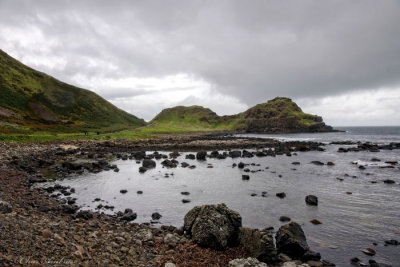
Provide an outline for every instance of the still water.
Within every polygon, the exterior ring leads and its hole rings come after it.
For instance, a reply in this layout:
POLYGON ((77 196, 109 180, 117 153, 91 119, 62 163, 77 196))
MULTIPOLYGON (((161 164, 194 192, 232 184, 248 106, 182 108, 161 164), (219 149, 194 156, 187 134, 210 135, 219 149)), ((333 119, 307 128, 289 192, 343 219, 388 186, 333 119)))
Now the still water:
MULTIPOLYGON (((385 161, 400 161, 400 151, 361 152, 337 153, 338 148, 344 145, 325 145, 326 152, 299 152, 297 156, 287 156, 243 158, 209 159, 202 161, 185 159, 186 152, 177 158, 179 163, 186 162, 197 167, 193 169, 179 167, 170 169, 161 167, 161 160, 157 160, 157 167, 141 175, 137 169, 142 165, 133 160, 117 160, 112 163, 118 165, 120 172, 105 171, 97 174, 87 174, 58 181, 61 185, 68 185, 76 189, 76 193, 72 195, 84 209, 95 209, 99 203, 116 206, 114 211, 101 210, 107 214, 130 208, 139 215, 135 222, 150 222, 152 212, 159 212, 162 216, 158 223, 166 225, 182 226, 184 215, 196 205, 224 203, 241 214, 244 226, 254 228, 263 228, 272 226, 277 230, 282 224, 279 220, 279 216, 288 216, 294 221, 301 223, 311 248, 321 253, 323 258, 331 261, 340 266, 348 266, 350 258, 357 256, 367 262, 371 258, 383 263, 400 266, 400 246, 384 246, 384 240, 395 239, 400 240, 400 175, 399 164, 392 168, 380 168, 387 165, 385 161), (243 170, 231 165, 243 161, 251 171, 249 181, 242 181, 243 170), (308 194, 315 194, 319 199, 319 206, 307 206, 304 199, 308 194), (364 255, 360 250, 369 247, 378 251, 374 257, 364 255), (334 166, 318 166, 309 163, 315 160, 326 162, 334 162, 334 166), (286 192, 286 198, 280 199, 274 195, 279 192, 286 192), (362 171, 353 162, 358 161, 367 167, 362 171), (321 221, 322 225, 313 225, 309 221, 316 218, 321 221), (384 179, 393 179, 395 184, 383 184, 384 179), (370 161, 374 157, 379 158, 381 162, 370 161), (120 194, 121 189, 127 189, 127 194, 120 194), (96 198, 101 198, 103 202, 92 202, 96 198), (190 199, 189 203, 182 203, 182 199, 190 199), (182 195, 181 192, 189 192, 191 195, 182 195), (296 160, 301 165, 292 165, 296 160), (267 192, 266 196, 262 196, 263 191, 267 192), (140 189, 144 194, 137 194, 140 189)), ((301 140, 305 138, 318 138, 322 141, 327 142, 337 140, 321 135, 303 134, 296 137, 301 140)), ((373 136, 375 141, 396 140, 396 135, 373 136)), ((347 138, 339 140, 357 140, 347 133, 347 138)), ((292 135, 285 135, 278 138, 297 138, 292 135)))

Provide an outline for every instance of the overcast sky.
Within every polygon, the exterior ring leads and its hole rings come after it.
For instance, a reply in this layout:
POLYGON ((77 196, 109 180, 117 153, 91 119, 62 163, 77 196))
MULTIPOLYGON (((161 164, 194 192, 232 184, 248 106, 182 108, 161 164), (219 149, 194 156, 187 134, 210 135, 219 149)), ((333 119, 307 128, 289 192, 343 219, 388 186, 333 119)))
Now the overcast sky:
POLYGON ((238 113, 258 103, 264 102, 277 96, 290 97, 300 105, 305 112, 321 115, 327 123, 335 126, 348 125, 400 125, 400 1, 353 0, 333 1, 265 1, 206 0, 112 1, 40 1, 0 0, 0 48, 12 56, 34 68, 47 73, 61 80, 96 92, 117 106, 149 121, 163 108, 179 105, 202 105, 210 108, 221 115, 238 113))

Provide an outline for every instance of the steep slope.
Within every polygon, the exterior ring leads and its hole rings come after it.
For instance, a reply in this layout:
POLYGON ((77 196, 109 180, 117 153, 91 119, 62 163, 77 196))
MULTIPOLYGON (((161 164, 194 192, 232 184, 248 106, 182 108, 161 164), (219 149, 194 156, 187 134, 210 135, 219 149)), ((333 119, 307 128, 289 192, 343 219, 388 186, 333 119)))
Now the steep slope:
POLYGON ((229 130, 240 132, 257 133, 283 133, 306 132, 322 132, 333 131, 332 127, 326 125, 320 116, 308 114, 303 112, 300 107, 289 98, 278 97, 265 103, 259 104, 242 113, 230 116, 219 116, 214 112, 207 108, 196 106, 185 107, 181 106, 165 109, 155 117, 152 121, 162 125, 177 125, 181 127, 190 127, 197 126, 208 129, 229 130))
POLYGON ((124 127, 145 125, 144 120, 138 118, 126 112, 119 109, 98 95, 88 90, 83 89, 61 82, 50 76, 30 68, 21 63, 0 50, 0 126, 9 126, 34 128, 39 129, 46 128, 46 129, 59 127, 68 128, 72 127, 87 128, 124 127))

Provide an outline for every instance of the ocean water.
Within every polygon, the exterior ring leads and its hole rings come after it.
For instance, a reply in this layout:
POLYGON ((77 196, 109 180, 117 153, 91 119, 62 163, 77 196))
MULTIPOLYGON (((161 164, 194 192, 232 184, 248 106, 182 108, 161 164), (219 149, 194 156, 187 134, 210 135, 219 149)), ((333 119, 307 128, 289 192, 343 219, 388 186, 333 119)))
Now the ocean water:
POLYGON ((309 133, 287 134, 241 134, 236 136, 247 137, 245 136, 252 137, 270 138, 282 141, 306 141, 323 142, 327 143, 340 141, 367 142, 382 144, 393 142, 400 142, 400 126, 389 126, 373 127, 365 126, 363 127, 334 127, 334 129, 338 130, 343 132, 317 133, 309 133))
MULTIPOLYGON (((103 172, 72 177, 57 182, 76 188, 76 193, 70 196, 77 198, 77 203, 84 209, 94 210, 99 203, 116 206, 114 211, 100 210, 106 213, 113 213, 130 207, 139 215, 135 222, 150 222, 152 212, 159 212, 162 216, 158 224, 182 226, 184 215, 196 205, 224 203, 241 214, 244 227, 263 228, 273 226, 276 230, 283 224, 279 220, 280 216, 286 216, 301 224, 311 248, 321 253, 323 258, 331 261, 340 266, 350 266, 349 258, 358 257, 365 262, 371 259, 394 266, 400 266, 400 246, 384 246, 384 241, 391 239, 400 240, 400 174, 399 163, 392 168, 381 168, 389 165, 385 161, 400 161, 400 150, 395 150, 376 152, 360 152, 338 153, 338 147, 350 147, 355 145, 325 145, 326 151, 299 152, 291 157, 284 155, 274 157, 252 158, 228 158, 224 160, 210 159, 202 161, 184 159, 187 153, 183 153, 176 160, 194 165, 196 169, 178 167, 170 169, 161 167, 161 160, 157 160, 157 167, 141 175, 137 169, 142 165, 133 160, 117 160, 112 163, 118 165, 120 172, 103 172), (250 181, 242 181, 243 170, 231 166, 242 161, 248 165, 250 181), (318 207, 305 205, 305 196, 310 194, 316 195, 320 201, 318 207), (372 257, 363 254, 361 250, 369 247, 375 249, 377 253, 372 257), (334 166, 317 166, 309 162, 313 161, 334 162, 334 166), (279 192, 285 192, 287 196, 283 200, 274 195, 279 192), (314 225, 309 222, 313 219, 321 220, 322 225, 314 225), (384 179, 393 179, 395 184, 383 184, 384 179), (356 163, 366 165, 366 170, 360 170, 356 163), (121 189, 129 190, 126 194, 120 194, 121 189), (182 203, 182 199, 189 199, 191 203, 182 203), (372 158, 380 158, 380 162, 371 161, 372 158), (92 202, 96 198, 101 198, 102 202, 92 202), (189 192, 191 195, 182 195, 181 192, 189 192), (296 160, 301 165, 292 165, 296 160), (144 194, 137 194, 140 189, 144 194), (264 197, 261 192, 267 192, 264 197)), ((333 141, 369 141, 376 143, 400 142, 400 127, 371 128, 363 127, 341 128, 347 132, 339 133, 272 135, 257 135, 257 137, 276 138, 280 140, 303 140, 329 143, 333 141)))

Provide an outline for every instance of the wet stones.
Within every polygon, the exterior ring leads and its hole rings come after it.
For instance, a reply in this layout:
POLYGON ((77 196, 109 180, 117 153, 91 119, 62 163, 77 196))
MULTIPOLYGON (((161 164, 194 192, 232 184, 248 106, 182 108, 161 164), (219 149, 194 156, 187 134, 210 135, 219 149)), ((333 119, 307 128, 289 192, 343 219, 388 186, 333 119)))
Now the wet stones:
POLYGON ((184 204, 189 203, 192 201, 189 199, 182 199, 182 203, 184 204))
POLYGON ((190 192, 184 191, 185 192, 181 192, 181 195, 190 195, 190 192))
POLYGON ((318 198, 314 195, 308 195, 305 197, 305 201, 307 205, 316 206, 318 206, 318 198))
POLYGON ((162 161, 161 164, 163 166, 169 168, 173 168, 177 167, 177 164, 180 163, 176 160, 175 159, 171 160, 165 159, 167 160, 162 161))
POLYGON ((242 225, 242 220, 240 214, 235 211, 231 210, 224 204, 220 204, 216 205, 209 205, 197 206, 192 209, 185 215, 184 222, 184 230, 192 239, 195 243, 203 247, 207 247, 219 250, 223 250, 227 247, 239 244, 239 229, 242 225))
POLYGON ((249 175, 242 175, 242 180, 247 181, 251 178, 250 177, 249 175))
POLYGON ((10 213, 12 212, 12 208, 11 204, 5 201, 1 201, 0 199, 0 214, 5 214, 10 213))
POLYGON ((128 191, 125 189, 121 189, 123 190, 120 190, 121 195, 122 194, 126 194, 128 191))
POLYGON ((307 243, 305 235, 300 225, 295 222, 291 222, 291 223, 281 226, 276 235, 276 245, 279 253, 283 253, 294 259, 301 259, 306 252, 309 251, 309 247, 307 243))
POLYGON ((245 166, 246 165, 242 162, 241 162, 239 163, 238 164, 238 168, 243 169, 245 166))
POLYGON ((197 160, 206 160, 207 152, 203 151, 199 151, 201 152, 197 152, 196 157, 197 160))
POLYGON ((119 220, 126 221, 132 221, 136 219, 137 218, 137 214, 132 211, 132 209, 128 209, 130 208, 124 210, 126 211, 123 212, 119 212, 117 213, 117 217, 119 220))

